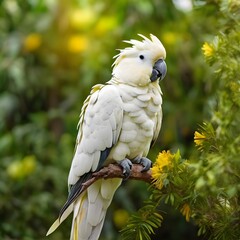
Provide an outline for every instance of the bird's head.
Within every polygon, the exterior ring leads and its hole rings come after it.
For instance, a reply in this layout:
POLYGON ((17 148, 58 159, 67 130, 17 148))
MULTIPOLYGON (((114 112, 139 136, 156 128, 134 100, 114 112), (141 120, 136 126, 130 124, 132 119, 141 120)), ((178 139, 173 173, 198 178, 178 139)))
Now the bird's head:
POLYGON ((165 76, 167 71, 167 67, 164 60, 166 56, 166 52, 164 47, 160 41, 157 37, 151 34, 149 39, 144 36, 139 34, 143 39, 142 41, 135 40, 123 41, 130 44, 133 46, 120 50, 119 54, 115 56, 116 60, 113 64, 113 76, 119 81, 129 85, 138 86, 145 86, 150 83, 154 82, 158 80, 162 80, 165 76))

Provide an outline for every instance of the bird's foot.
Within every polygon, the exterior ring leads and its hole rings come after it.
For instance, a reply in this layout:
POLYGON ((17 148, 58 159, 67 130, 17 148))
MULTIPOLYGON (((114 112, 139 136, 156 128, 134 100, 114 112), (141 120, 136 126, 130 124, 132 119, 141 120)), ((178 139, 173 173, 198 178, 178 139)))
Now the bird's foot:
POLYGON ((123 160, 119 162, 119 164, 123 169, 123 173, 125 181, 127 179, 128 179, 131 173, 132 166, 132 162, 128 159, 127 158, 123 159, 123 160))
POLYGON ((143 168, 141 172, 143 172, 147 171, 152 167, 152 163, 151 160, 145 157, 138 157, 134 159, 133 162, 139 164, 140 164, 144 167, 143 168))

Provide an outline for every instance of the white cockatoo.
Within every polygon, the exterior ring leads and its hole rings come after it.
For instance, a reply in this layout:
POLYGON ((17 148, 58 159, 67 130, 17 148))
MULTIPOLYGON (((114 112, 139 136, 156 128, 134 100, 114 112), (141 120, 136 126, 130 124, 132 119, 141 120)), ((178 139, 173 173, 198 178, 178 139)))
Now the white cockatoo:
POLYGON ((151 146, 157 138, 161 127, 162 115, 161 103, 162 104, 161 90, 158 82, 165 77, 167 69, 165 61, 166 53, 165 49, 160 41, 156 36, 152 35, 148 38, 139 34, 143 39, 142 41, 134 40, 124 41, 132 46, 119 51, 113 66, 112 79, 103 85, 99 84, 93 87, 90 94, 85 101, 80 115, 79 128, 76 143, 76 147, 68 179, 69 193, 67 201, 60 212, 59 216, 47 233, 47 235, 53 232, 66 218, 73 211, 72 231, 70 239, 75 240, 96 240, 99 238, 106 214, 107 209, 111 203, 114 193, 123 180, 119 178, 109 179, 99 179, 84 191, 82 191, 83 184, 92 177, 92 173, 111 163, 117 163, 122 167, 123 173, 126 178, 130 175, 132 163, 143 164, 143 171, 147 171, 151 166, 151 161, 146 157, 151 146))

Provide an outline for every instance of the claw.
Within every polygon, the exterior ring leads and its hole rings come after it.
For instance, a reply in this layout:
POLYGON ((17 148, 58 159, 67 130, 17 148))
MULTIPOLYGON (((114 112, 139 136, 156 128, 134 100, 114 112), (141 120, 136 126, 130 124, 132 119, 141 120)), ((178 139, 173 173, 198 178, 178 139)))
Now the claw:
POLYGON ((147 159, 149 158, 143 157, 139 157, 135 159, 134 158, 134 163, 137 163, 142 165, 143 167, 142 171, 141 172, 147 171, 152 167, 152 163, 151 160, 147 159))
POLYGON ((132 166, 132 162, 128 159, 127 158, 119 162, 119 164, 123 169, 123 173, 125 181, 127 179, 128 179, 131 173, 132 166))

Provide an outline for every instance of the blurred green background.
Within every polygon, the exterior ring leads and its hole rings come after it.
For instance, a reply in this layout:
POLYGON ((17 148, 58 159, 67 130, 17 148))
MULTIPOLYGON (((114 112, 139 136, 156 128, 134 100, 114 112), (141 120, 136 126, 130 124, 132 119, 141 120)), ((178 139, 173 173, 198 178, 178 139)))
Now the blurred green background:
MULTIPOLYGON (((0 171, 0 239, 6 240, 15 239, 27 240, 38 239, 61 240, 69 238, 71 222, 71 217, 51 236, 45 237, 46 232, 58 215, 60 209, 67 197, 67 177, 72 158, 77 131, 76 128, 82 104, 94 84, 107 82, 111 77, 112 57, 118 53, 115 49, 124 48, 128 45, 121 40, 139 39, 138 33, 149 36, 150 32, 160 38, 166 49, 168 70, 167 76, 161 83, 163 94, 163 124, 159 139, 149 156, 153 161, 162 149, 180 149, 183 157, 189 157, 193 151, 193 132, 208 114, 205 107, 207 99, 211 97, 213 86, 201 50, 204 41, 211 39, 218 29, 216 20, 218 15, 213 1, 207 1, 175 0, 131 0, 106 1, 89 0, 75 1, 59 0, 2 0, 0 10, 0 171)), ((102 236, 106 240, 118 239, 119 231, 124 225, 129 215, 138 209, 149 196, 148 186, 143 183, 128 181, 118 190, 108 213, 102 236)), ((184 217, 166 206, 164 207, 166 213, 163 225, 152 239, 165 239, 169 240, 196 239, 196 227, 191 223, 186 223, 184 217)))

